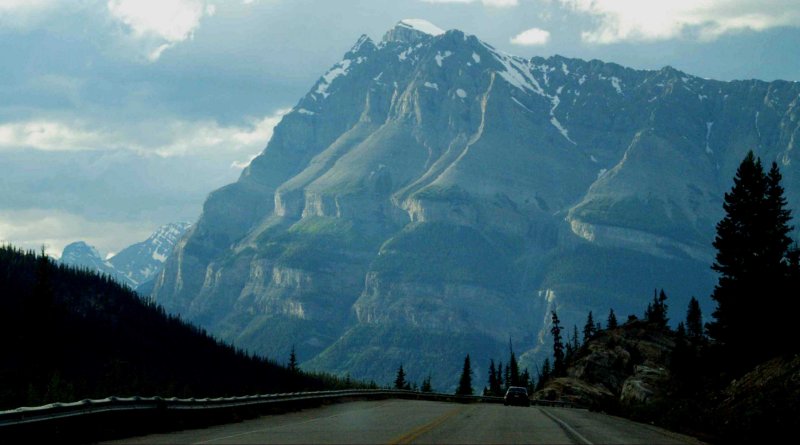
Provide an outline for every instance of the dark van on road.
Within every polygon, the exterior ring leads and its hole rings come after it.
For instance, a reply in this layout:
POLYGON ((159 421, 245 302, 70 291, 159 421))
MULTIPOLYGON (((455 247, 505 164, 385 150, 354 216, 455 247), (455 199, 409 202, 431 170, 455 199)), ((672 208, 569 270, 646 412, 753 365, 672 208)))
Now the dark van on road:
POLYGON ((504 406, 513 405, 530 406, 530 400, 528 396, 527 389, 523 387, 512 386, 508 388, 508 389, 504 397, 504 406))

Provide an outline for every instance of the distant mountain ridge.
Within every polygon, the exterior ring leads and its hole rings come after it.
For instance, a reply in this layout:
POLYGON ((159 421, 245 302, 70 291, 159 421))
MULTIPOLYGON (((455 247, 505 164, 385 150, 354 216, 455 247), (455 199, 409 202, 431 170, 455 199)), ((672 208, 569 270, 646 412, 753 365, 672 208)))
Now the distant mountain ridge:
POLYGON ((611 63, 554 57, 526 59, 509 55, 459 30, 443 31, 419 20, 401 22, 378 43, 363 35, 282 120, 266 148, 234 183, 213 192, 205 203, 202 216, 179 243, 155 283, 152 295, 164 307, 241 346, 273 356, 285 356, 294 344, 305 366, 388 383, 400 362, 413 381, 432 373, 434 386, 454 385, 463 354, 471 353, 480 382, 490 357, 506 356, 510 336, 524 364, 532 365, 548 331, 550 310, 556 309, 565 325, 580 324, 588 310, 635 313, 655 287, 664 287, 678 309, 694 294, 706 307, 715 278, 710 269, 714 228, 722 213, 722 198, 741 159, 751 149, 765 161, 780 163, 790 208, 800 209, 800 175, 796 145, 800 138, 800 84, 794 82, 720 81, 701 79, 668 67, 655 71, 635 70, 611 63))
POLYGON ((135 288, 145 283, 154 277, 160 271, 181 236, 187 231, 191 224, 182 222, 167 224, 159 228, 146 240, 127 247, 107 260, 103 259, 95 248, 82 241, 75 242, 66 246, 59 261, 63 264, 80 267, 112 276, 121 283, 135 288))

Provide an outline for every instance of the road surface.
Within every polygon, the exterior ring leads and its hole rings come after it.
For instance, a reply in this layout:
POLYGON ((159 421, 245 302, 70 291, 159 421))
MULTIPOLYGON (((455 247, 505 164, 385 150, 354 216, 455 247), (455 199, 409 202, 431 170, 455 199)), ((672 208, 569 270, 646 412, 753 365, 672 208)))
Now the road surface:
POLYGON ((111 443, 146 444, 180 444, 317 443, 321 444, 336 443, 403 444, 409 443, 442 444, 454 443, 459 444, 519 443, 574 444, 610 443, 625 444, 643 443, 654 444, 700 444, 696 439, 676 434, 659 428, 589 411, 563 408, 526 407, 507 407, 497 404, 460 404, 440 402, 405 400, 385 400, 342 403, 280 415, 272 415, 237 423, 192 430, 130 438, 111 443))

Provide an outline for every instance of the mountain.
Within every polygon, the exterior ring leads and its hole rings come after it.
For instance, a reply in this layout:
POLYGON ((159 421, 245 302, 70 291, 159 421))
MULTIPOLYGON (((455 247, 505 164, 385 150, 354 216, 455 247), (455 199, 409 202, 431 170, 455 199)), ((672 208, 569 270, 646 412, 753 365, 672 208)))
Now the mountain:
POLYGON ((165 262, 173 250, 175 245, 192 224, 186 223, 170 223, 159 228, 146 240, 132 245, 124 249, 112 257, 108 261, 118 273, 122 274, 132 283, 139 285, 151 279, 162 269, 165 262))
POLYGON ((146 240, 129 246, 107 260, 103 260, 95 248, 82 241, 71 243, 64 248, 60 262, 66 265, 84 268, 114 277, 117 281, 135 288, 152 279, 163 267, 164 263, 180 238, 190 227, 190 223, 170 223, 159 228, 146 240))
POLYGON ((800 84, 782 81, 718 81, 698 78, 669 67, 654 71, 636 70, 609 63, 560 57, 520 59, 458 30, 443 31, 425 21, 402 21, 377 43, 365 35, 309 91, 275 129, 272 139, 236 182, 210 193, 200 218, 180 242, 153 285, 152 297, 167 309, 240 346, 276 357, 286 356, 294 344, 305 369, 323 369, 388 383, 401 362, 410 380, 421 381, 430 371, 435 388, 453 388, 465 353, 474 359, 477 381, 484 381, 489 358, 506 357, 510 339, 523 364, 532 367, 548 333, 549 311, 556 308, 565 327, 582 323, 587 311, 636 313, 655 287, 666 289, 673 308, 684 308, 692 295, 699 297, 706 313, 712 311, 708 296, 716 280, 710 269, 715 224, 722 216, 722 198, 740 161, 751 148, 763 161, 780 163, 790 208, 800 208, 798 160, 800 84))
POLYGON ((303 388, 321 389, 337 382, 290 371, 276 363, 244 353, 211 337, 201 330, 165 313, 162 308, 144 301, 129 288, 91 271, 79 270, 52 262, 49 258, 19 251, 9 246, 1 246, 0 251, 0 343, 4 357, 0 364, 0 409, 5 409, 112 396, 213 397, 299 390, 303 388))
POLYGON ((79 241, 66 245, 59 260, 62 264, 86 269, 100 273, 115 276, 116 272, 110 263, 102 259, 98 251, 94 247, 89 245, 82 241, 79 241))

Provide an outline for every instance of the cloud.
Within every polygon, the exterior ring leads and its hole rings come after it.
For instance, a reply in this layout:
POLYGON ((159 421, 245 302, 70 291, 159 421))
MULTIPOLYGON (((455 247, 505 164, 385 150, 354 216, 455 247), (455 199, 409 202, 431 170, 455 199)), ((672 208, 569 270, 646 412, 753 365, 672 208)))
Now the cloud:
MULTIPOLYGON (((59 0, 0 0, 0 26, 15 29, 26 29, 39 24, 59 7, 66 6, 59 3, 59 0)), ((69 7, 73 5, 66 5, 69 7)))
POLYGON ((153 154, 164 157, 216 155, 227 154, 238 159, 243 159, 258 153, 272 137, 273 129, 289 110, 282 109, 262 118, 252 119, 241 125, 224 126, 213 120, 189 121, 185 120, 134 122, 123 122, 110 127, 99 123, 92 125, 86 123, 54 120, 37 120, 0 124, 0 150, 15 150, 23 148, 46 151, 120 150, 125 149, 144 154, 153 154))
POLYGON ((235 132, 231 138, 244 146, 248 146, 254 149, 258 148, 258 151, 254 151, 243 161, 232 161, 231 168, 242 169, 247 167, 254 158, 258 156, 265 145, 272 137, 275 126, 279 123, 283 116, 291 110, 287 109, 277 110, 275 114, 266 117, 256 122, 250 129, 242 131, 235 132))
POLYGON ((253 119, 244 126, 220 126, 216 121, 202 122, 189 122, 179 121, 173 122, 167 130, 165 135, 171 139, 161 144, 142 149, 152 151, 161 156, 199 155, 205 153, 215 153, 221 150, 225 150, 233 154, 246 153, 247 157, 260 153, 271 138, 275 127, 289 110, 279 110, 273 114, 259 119, 253 119))
POLYGON ((30 11, 38 11, 56 6, 58 0, 0 0, 0 13, 22 13, 30 11))
POLYGON ((624 41, 651 41, 690 37, 694 37, 704 41, 714 40, 725 34, 746 30, 761 31, 775 27, 790 26, 795 27, 800 26, 800 3, 795 0, 708 0, 704 1, 690 0, 653 1, 635 0, 559 0, 563 7, 573 11, 592 16, 597 21, 595 29, 583 32, 581 36, 584 42, 606 44, 624 41))
POLYGON ((103 251, 110 249, 118 250, 147 238, 155 227, 144 226, 139 222, 119 222, 88 219, 72 213, 50 209, 27 209, 25 210, 0 210, 0 243, 9 243, 21 248, 39 250, 43 245, 48 254, 58 258, 67 244, 79 240, 83 240, 103 251))
POLYGON ((35 120, 27 122, 11 123, 0 125, 0 150, 6 148, 31 148, 46 151, 72 151, 92 149, 99 145, 104 144, 107 138, 102 134, 83 129, 77 124, 69 124, 61 122, 44 120, 35 120))
POLYGON ((531 28, 511 38, 510 41, 513 44, 527 46, 535 46, 547 44, 550 38, 550 34, 548 31, 538 28, 531 28))
POLYGON ((222 125, 212 120, 189 121, 185 120, 134 122, 118 126, 56 119, 0 124, 0 165, 7 165, 11 172, 0 177, 0 243, 8 242, 27 249, 37 249, 44 244, 51 255, 58 256, 65 245, 76 240, 84 240, 103 252, 116 251, 146 238, 155 227, 166 222, 196 218, 207 192, 229 183, 260 153, 272 136, 275 127, 289 110, 282 110, 235 125, 222 125))
POLYGON ((143 40, 147 42, 155 42, 155 48, 148 51, 148 59, 155 62, 165 50, 179 43, 192 38, 194 32, 200 25, 201 19, 205 16, 213 16, 216 12, 216 6, 201 0, 108 0, 107 7, 109 14, 115 19, 121 22, 129 28, 134 38, 143 40))
POLYGON ((438 4, 449 3, 459 3, 463 4, 470 3, 475 3, 479 2, 486 6, 493 7, 506 7, 517 6, 520 2, 517 0, 422 0, 423 2, 428 3, 434 3, 438 4))

